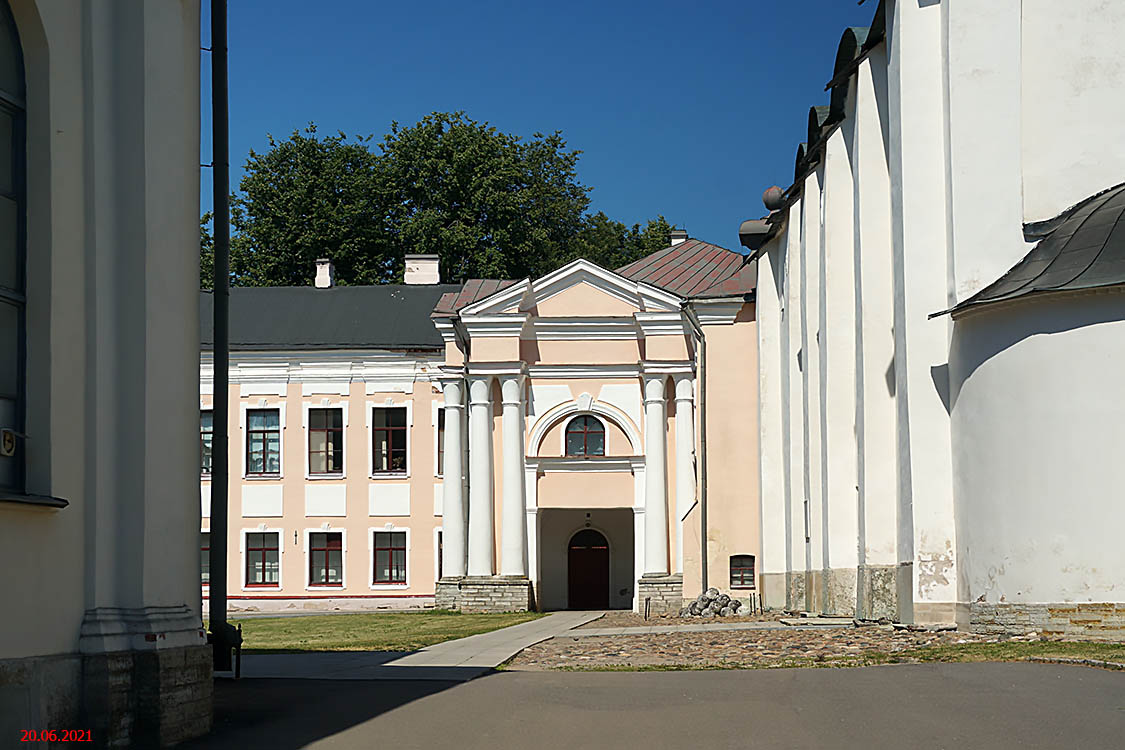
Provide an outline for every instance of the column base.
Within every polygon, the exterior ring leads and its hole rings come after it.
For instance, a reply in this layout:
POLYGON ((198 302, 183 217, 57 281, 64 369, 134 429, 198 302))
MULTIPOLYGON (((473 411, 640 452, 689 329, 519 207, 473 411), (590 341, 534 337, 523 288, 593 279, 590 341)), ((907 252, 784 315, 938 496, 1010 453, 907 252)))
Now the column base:
POLYGON ((635 611, 644 614, 646 601, 648 601, 648 611, 650 615, 677 614, 683 605, 683 574, 663 575, 651 575, 647 574, 638 579, 637 592, 637 598, 635 602, 635 611))
POLYGON ((160 747, 169 746, 208 733, 212 726, 213 650, 207 643, 198 618, 185 606, 178 607, 100 608, 86 611, 80 641, 82 668, 82 707, 81 726, 92 729, 96 745, 106 747, 160 747))
POLYGON ((436 604, 438 608, 464 612, 487 613, 530 611, 533 607, 533 586, 527 577, 483 576, 466 576, 457 578, 443 578, 437 583, 436 604))

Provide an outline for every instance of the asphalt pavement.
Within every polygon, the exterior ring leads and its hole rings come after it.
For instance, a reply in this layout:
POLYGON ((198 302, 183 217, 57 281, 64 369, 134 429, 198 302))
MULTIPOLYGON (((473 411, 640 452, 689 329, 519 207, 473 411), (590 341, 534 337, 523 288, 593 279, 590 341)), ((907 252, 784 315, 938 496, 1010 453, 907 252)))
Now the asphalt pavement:
POLYGON ((1125 748, 1125 674, 1086 667, 1023 663, 895 665, 844 669, 772 669, 737 671, 633 672, 494 672, 468 682, 253 679, 216 682, 216 727, 211 735, 181 746, 187 748, 330 748, 346 750, 365 748, 587 748, 703 749, 722 748, 885 748, 899 750, 982 748, 994 750, 1125 748))

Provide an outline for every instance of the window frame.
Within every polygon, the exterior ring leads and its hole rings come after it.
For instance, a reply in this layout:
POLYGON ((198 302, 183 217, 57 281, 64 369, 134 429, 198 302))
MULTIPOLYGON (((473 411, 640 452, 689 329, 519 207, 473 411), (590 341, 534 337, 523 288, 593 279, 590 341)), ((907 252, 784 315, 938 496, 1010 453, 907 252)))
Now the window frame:
POLYGON ((368 587, 372 590, 399 590, 408 589, 411 584, 411 571, 412 567, 410 563, 411 545, 411 532, 409 528, 387 524, 380 527, 370 527, 368 531, 368 562, 369 566, 368 587), (376 548, 376 533, 404 533, 405 563, 404 582, 376 582, 375 578, 376 570, 375 561, 377 549, 399 549, 397 548, 376 548))
MULTIPOLYGON (((283 575, 284 533, 282 528, 243 528, 240 532, 240 546, 242 590, 252 591, 257 590, 280 590, 283 585, 283 575), (277 540, 278 566, 278 583, 249 583, 248 564, 252 551, 248 543, 248 534, 276 534, 277 540)), ((252 549, 254 551, 267 551, 274 548, 264 547, 252 549)), ((263 578, 264 576, 264 554, 263 556, 263 578)))
MULTIPOLYGON (((596 414, 584 412, 575 415, 564 421, 562 433, 562 456, 566 458, 602 458, 608 455, 608 431, 606 422, 596 414), (568 437, 571 425, 578 420, 584 418, 590 418, 601 427, 602 441, 602 451, 599 455, 586 452, 581 454, 570 454, 568 446, 568 437)), ((587 428, 583 433, 584 437, 584 442, 583 446, 585 451, 589 434, 599 432, 595 430, 591 430, 587 428)))
POLYGON ((382 403, 367 401, 365 410, 366 414, 367 436, 368 474, 370 479, 379 480, 399 480, 410 477, 412 473, 412 456, 413 414, 412 401, 396 402, 391 398, 382 403), (376 430, 388 429, 374 427, 374 409, 405 409, 406 423, 404 428, 389 428, 389 429, 405 429, 405 471, 385 471, 376 469, 375 456, 375 446, 376 430))
POLYGON ((305 478, 309 480, 338 479, 346 479, 347 453, 347 429, 349 425, 347 402, 330 402, 326 399, 319 404, 306 401, 302 404, 305 451, 304 452, 305 478), (339 471, 321 473, 312 471, 312 437, 311 412, 317 410, 338 410, 341 415, 340 440, 340 467, 339 471))
POLYGON ((732 590, 756 590, 756 556, 752 554, 737 554, 735 555, 730 555, 728 561, 728 579, 729 585, 732 590), (749 558, 750 562, 749 566, 742 565, 736 567, 735 560, 739 558, 749 558), (741 583, 735 584, 735 570, 739 571, 739 579, 741 583), (745 571, 750 570, 750 583, 746 584, 746 576, 745 571))
POLYGON ((11 165, 12 193, 0 193, 15 204, 16 223, 15 230, 15 274, 20 288, 0 287, 0 304, 15 308, 16 316, 15 362, 16 366, 15 392, 9 395, 14 404, 13 417, 10 424, 0 424, 0 428, 11 429, 16 433, 13 480, 11 484, 0 484, 0 495, 11 493, 24 494, 27 487, 26 433, 27 429, 27 316, 28 302, 27 265, 27 153, 26 120, 26 75, 22 42, 8 3, 0 9, 11 29, 12 42, 18 56, 20 82, 25 90, 13 92, 0 91, 0 109, 12 117, 11 165))
MULTIPOLYGON (((284 434, 285 424, 284 415, 285 411, 284 404, 273 403, 264 405, 242 405, 243 455, 243 478, 252 480, 259 479, 281 479, 284 475, 284 434), (250 472, 250 446, 251 434, 258 432, 267 433, 273 430, 251 430, 249 424, 250 412, 271 411, 278 411, 278 472, 250 472)), ((268 464, 265 453, 263 455, 263 468, 268 464)))
POLYGON ((346 561, 347 553, 347 539, 346 530, 341 528, 322 528, 305 528, 304 533, 304 547, 305 589, 311 591, 321 591, 327 589, 342 589, 346 588, 347 565, 346 561), (340 538, 341 568, 341 582, 325 583, 312 583, 312 569, 314 561, 314 552, 321 550, 312 548, 312 538, 313 534, 338 534, 340 538))
POLYGON ((214 424, 214 410, 213 406, 204 407, 200 406, 200 472, 201 478, 211 479, 212 471, 210 465, 204 470, 203 462, 204 448, 204 435, 210 436, 210 440, 208 445, 209 463, 213 466, 213 446, 214 424), (212 419, 210 430, 204 430, 202 421, 204 414, 210 414, 212 419))
POLYGON ((210 543, 211 531, 210 529, 201 529, 200 534, 201 535, 200 539, 201 567, 200 571, 201 575, 201 586, 205 587, 209 587, 210 569, 210 551, 211 547, 210 543), (205 581, 202 580, 202 567, 203 553, 205 550, 208 554, 208 579, 205 581), (203 547, 203 542, 202 535, 207 534, 207 546, 203 547))

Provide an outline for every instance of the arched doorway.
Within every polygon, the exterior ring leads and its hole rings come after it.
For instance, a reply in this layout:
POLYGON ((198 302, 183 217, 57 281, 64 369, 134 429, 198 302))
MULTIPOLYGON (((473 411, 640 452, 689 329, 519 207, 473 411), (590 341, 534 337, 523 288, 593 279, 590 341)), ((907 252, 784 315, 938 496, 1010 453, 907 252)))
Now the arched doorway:
POLYGON ((579 531, 572 536, 568 545, 568 608, 574 610, 586 610, 609 609, 609 545, 604 535, 595 530, 587 528, 579 531))

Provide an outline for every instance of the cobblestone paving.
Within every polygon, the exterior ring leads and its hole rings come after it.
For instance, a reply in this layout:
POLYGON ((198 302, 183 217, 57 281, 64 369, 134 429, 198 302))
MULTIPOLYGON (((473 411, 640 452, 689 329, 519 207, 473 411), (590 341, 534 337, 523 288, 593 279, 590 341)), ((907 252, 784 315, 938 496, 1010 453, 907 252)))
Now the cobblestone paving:
MULTIPOLYGON (((997 642, 1000 638, 957 632, 917 632, 896 630, 889 626, 813 630, 750 630, 571 638, 561 636, 529 647, 516 656, 506 668, 519 670, 585 669, 617 666, 706 668, 711 667, 762 667, 837 663, 841 665, 860 661, 866 651, 892 654, 920 647, 978 642, 997 642)), ((610 627, 604 618, 589 624, 596 627, 610 627)), ((650 619, 648 624, 670 624, 678 618, 669 618, 667 623, 650 619)))
POLYGON ((683 618, 673 615, 652 616, 646 621, 642 615, 628 610, 612 610, 606 612, 603 616, 582 626, 583 629, 594 629, 620 627, 636 627, 682 625, 748 622, 775 622, 784 617, 793 617, 778 611, 773 611, 760 614, 723 618, 715 617, 708 618, 698 617, 689 617, 683 618))

